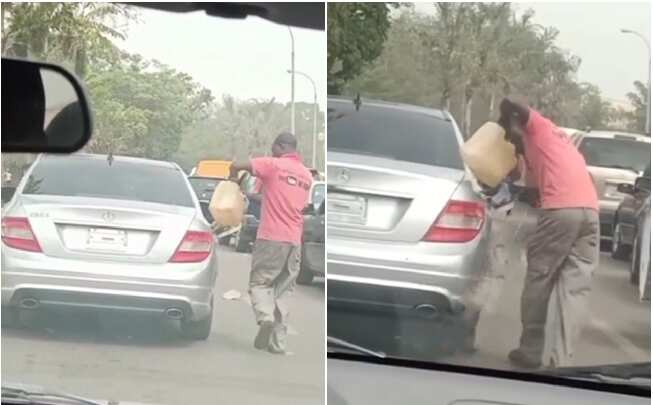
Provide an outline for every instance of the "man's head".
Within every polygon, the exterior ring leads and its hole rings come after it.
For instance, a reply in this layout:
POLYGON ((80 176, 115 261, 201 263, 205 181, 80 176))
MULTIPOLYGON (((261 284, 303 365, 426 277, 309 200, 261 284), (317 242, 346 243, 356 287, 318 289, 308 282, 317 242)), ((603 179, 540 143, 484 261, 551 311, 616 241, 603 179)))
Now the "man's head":
POLYGON ((297 141, 296 137, 292 133, 285 132, 278 135, 272 145, 271 151, 274 157, 279 157, 283 155, 288 153, 295 152, 297 148, 297 141))
POLYGON ((499 105, 500 115, 498 122, 504 129, 506 132, 506 140, 514 144, 519 154, 523 154, 523 138, 529 118, 529 108, 524 104, 504 98, 499 105))

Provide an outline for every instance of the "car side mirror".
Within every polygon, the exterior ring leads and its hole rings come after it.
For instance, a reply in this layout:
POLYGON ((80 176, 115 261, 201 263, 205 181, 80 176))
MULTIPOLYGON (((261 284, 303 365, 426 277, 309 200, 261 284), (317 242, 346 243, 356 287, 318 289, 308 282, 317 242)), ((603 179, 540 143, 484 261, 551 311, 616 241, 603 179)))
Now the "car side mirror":
POLYGON ((302 211, 303 215, 311 215, 315 214, 316 211, 313 205, 312 204, 308 204, 302 211))
POLYGON ((2 57, 2 121, 1 125, 2 139, 2 152, 34 152, 69 153, 79 150, 89 141, 92 131, 92 120, 87 96, 80 82, 68 70, 56 65, 2 57))
POLYGON ((626 183, 622 183, 617 186, 617 191, 624 194, 628 194, 630 195, 634 194, 636 190, 636 186, 626 183))

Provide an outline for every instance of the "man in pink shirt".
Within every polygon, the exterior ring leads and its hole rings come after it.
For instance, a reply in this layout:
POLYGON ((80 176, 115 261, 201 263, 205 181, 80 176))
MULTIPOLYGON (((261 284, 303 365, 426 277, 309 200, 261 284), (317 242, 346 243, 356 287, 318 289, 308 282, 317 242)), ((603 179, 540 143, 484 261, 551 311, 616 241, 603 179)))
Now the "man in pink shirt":
POLYGON ((233 163, 230 170, 232 179, 241 170, 246 170, 256 176, 262 189, 261 219, 252 255, 252 265, 249 284, 249 291, 253 309, 259 328, 254 344, 256 348, 278 354, 286 354, 286 343, 288 310, 286 300, 294 287, 295 281, 300 269, 301 242, 303 229, 303 211, 308 201, 312 178, 297 151, 297 141, 294 135, 282 132, 275 140, 272 146, 272 157, 253 158, 247 163, 233 163))
POLYGON ((504 98, 500 106, 501 114, 499 122, 506 130, 506 138, 516 146, 517 153, 523 156, 528 176, 539 195, 539 216, 535 232, 529 241, 527 249, 527 271, 521 301, 522 332, 519 347, 509 354, 510 361, 517 366, 528 368, 568 365, 573 356, 572 344, 578 337, 591 286, 591 277, 599 262, 599 236, 598 197, 583 157, 565 135, 550 121, 531 108, 504 98))

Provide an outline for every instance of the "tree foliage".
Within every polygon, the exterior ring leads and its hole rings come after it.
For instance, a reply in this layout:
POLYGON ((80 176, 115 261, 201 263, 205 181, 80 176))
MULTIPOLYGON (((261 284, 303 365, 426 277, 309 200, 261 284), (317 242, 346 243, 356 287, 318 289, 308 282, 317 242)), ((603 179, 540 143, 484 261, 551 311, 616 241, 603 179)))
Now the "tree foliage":
MULTIPOLYGON (((271 99, 267 100, 254 99, 241 101, 225 95, 219 104, 214 104, 207 119, 198 121, 184 132, 180 146, 173 158, 188 171, 198 160, 207 159, 230 160, 234 158, 243 159, 254 156, 268 155, 272 142, 279 133, 290 130, 290 106, 271 99)), ((299 151, 303 156, 305 164, 311 165, 312 152, 313 104, 299 102, 295 104, 296 128, 299 151)), ((324 167, 324 142, 323 137, 317 141, 317 167, 324 167)), ((323 131, 324 125, 322 112, 318 111, 318 131, 323 131)))
POLYGON ((113 3, 2 3, 2 54, 7 55, 62 63, 74 70, 77 75, 84 78, 89 64, 109 58, 114 59, 117 55, 117 49, 112 40, 125 38, 127 23, 137 18, 136 12, 128 5, 113 3))
MULTIPOLYGON (((272 139, 280 132, 290 127, 290 106, 271 100, 237 100, 227 95, 219 102, 215 101, 210 91, 195 81, 191 76, 156 61, 124 52, 113 41, 126 38, 128 25, 137 21, 137 14, 129 5, 115 3, 2 3, 2 56, 15 56, 64 64, 84 79, 89 94, 94 117, 94 133, 85 151, 95 153, 110 153, 177 161, 189 170, 199 159, 212 158, 228 159, 264 154, 269 150, 272 139)), ((306 163, 310 163, 312 148, 312 134, 313 104, 296 103, 296 131, 306 163)), ((3 158, 3 168, 19 174, 34 159, 34 155, 15 155, 3 158)), ((324 143, 320 142, 318 148, 319 168, 324 166, 324 143)), ((322 116, 318 114, 318 131, 323 132, 322 116)))
MULTIPOLYGON (((577 82, 576 74, 581 63, 580 58, 558 47, 556 41, 559 33, 557 29, 535 24, 533 10, 517 13, 509 3, 473 3, 433 3, 433 13, 418 13, 411 9, 405 9, 392 18, 380 55, 362 68, 359 74, 347 79, 339 89, 339 94, 353 96, 359 93, 368 97, 404 102, 449 110, 467 136, 488 119, 495 119, 497 104, 501 97, 510 95, 522 98, 560 125, 581 128, 588 126, 598 129, 612 125, 615 113, 595 85, 577 82)), ((636 107, 636 97, 631 100, 636 107)))
POLYGON ((388 19, 390 8, 386 3, 328 3, 328 26, 327 53, 328 88, 330 93, 338 92, 343 83, 355 77, 361 72, 364 65, 372 61, 380 55, 390 23, 388 19))

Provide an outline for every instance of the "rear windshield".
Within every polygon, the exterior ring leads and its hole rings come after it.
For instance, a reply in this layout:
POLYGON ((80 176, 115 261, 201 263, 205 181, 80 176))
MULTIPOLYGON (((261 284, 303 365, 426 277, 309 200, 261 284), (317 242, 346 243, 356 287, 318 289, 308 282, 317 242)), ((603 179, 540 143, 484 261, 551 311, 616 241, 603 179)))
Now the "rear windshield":
POLYGON ((140 163, 114 160, 110 166, 105 159, 83 158, 55 158, 49 157, 39 161, 30 175, 22 192, 26 194, 69 196, 104 198, 140 201, 189 207, 193 207, 194 203, 189 189, 181 172, 172 167, 166 167, 140 163))
POLYGON ((352 102, 330 102, 328 110, 328 151, 363 154, 422 164, 459 169, 464 167, 459 151, 459 145, 451 122, 423 113, 363 104, 357 112, 352 102))
POLYGON ((643 172, 650 163, 650 144, 633 140, 585 137, 581 142, 579 146, 579 150, 585 158, 587 165, 592 166, 620 168, 639 172, 643 172))
POLYGON ((219 179, 195 178, 189 178, 189 181, 195 192, 199 196, 205 193, 212 193, 215 189, 217 185, 220 181, 219 179))

